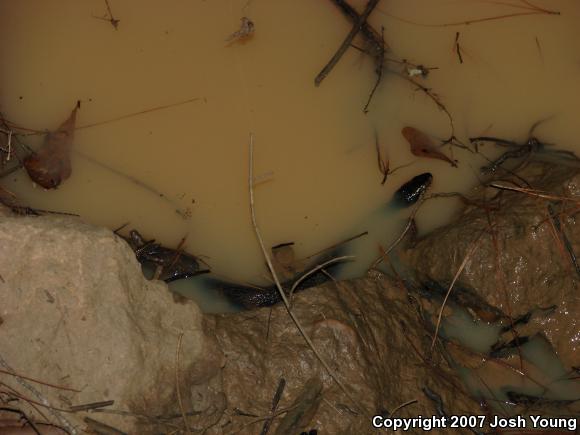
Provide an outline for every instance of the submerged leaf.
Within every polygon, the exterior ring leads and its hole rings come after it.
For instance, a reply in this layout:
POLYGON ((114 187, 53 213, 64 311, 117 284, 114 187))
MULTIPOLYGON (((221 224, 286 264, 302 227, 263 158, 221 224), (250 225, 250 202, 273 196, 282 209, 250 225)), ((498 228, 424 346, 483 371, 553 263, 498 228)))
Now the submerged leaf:
POLYGON ((240 29, 237 31, 229 35, 225 41, 230 43, 237 42, 243 43, 247 42, 251 38, 252 38, 254 34, 255 26, 253 22, 247 17, 241 17, 241 22, 240 29))
POLYGON ((291 242, 276 245, 271 248, 273 263, 277 273, 284 277, 284 279, 289 279, 295 276, 297 266, 295 252, 293 247, 295 243, 291 242))
POLYGON ((431 139, 426 135, 420 131, 412 127, 406 127, 402 129, 402 134, 410 145, 410 149, 413 154, 418 157, 432 158, 442 160, 450 163, 452 167, 457 167, 456 162, 452 160, 444 154, 437 150, 431 139))
POLYGON ((23 160, 23 164, 26 169, 29 176, 33 181, 46 189, 53 189, 57 187, 64 181, 70 177, 71 173, 70 153, 73 142, 76 118, 76 114, 80 105, 78 102, 69 117, 56 131, 47 133, 43 144, 38 151, 34 152, 23 160))

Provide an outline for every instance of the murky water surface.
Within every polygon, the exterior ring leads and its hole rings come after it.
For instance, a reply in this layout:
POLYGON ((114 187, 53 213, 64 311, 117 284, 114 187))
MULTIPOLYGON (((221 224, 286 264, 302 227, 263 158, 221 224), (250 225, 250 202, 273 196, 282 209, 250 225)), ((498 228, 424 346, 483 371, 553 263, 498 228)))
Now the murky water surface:
MULTIPOLYGON (((266 274, 250 222, 248 199, 248 139, 251 131, 255 136, 256 203, 259 223, 268 246, 294 241, 298 256, 303 258, 363 229, 372 230, 361 256, 371 259, 401 231, 406 212, 395 212, 382 221, 365 223, 365 217, 389 200, 396 188, 416 174, 428 171, 434 175, 433 192, 465 191, 475 184, 485 158, 447 145, 440 150, 459 161, 458 169, 440 160, 415 158, 401 134, 402 127, 413 126, 440 140, 451 135, 449 120, 430 98, 396 74, 407 71, 401 64, 386 60, 384 76, 366 115, 362 110, 375 79, 373 62, 357 49, 350 49, 320 87, 314 87, 314 77, 334 53, 352 26, 330 1, 196 1, 108 0, 119 29, 104 19, 108 11, 104 1, 53 0, 0 0, 0 53, 4 67, 0 79, 0 109, 8 120, 31 129, 55 129, 66 117, 78 99, 82 104, 76 134, 72 177, 54 192, 35 188, 22 170, 3 180, 3 185, 33 207, 77 213, 91 222, 113 228, 127 222, 147 236, 173 247, 186 235, 186 250, 204 258, 216 274, 238 281, 258 281, 266 274), (375 132, 392 168, 409 165, 391 175, 383 187, 377 165, 375 132), (244 15, 255 23, 255 35, 244 43, 227 43, 228 35, 237 30, 244 15), (196 101, 111 122, 101 122, 191 99, 196 101), (150 186, 146 190, 127 177, 150 186)), ((438 25, 527 12, 522 2, 401 0, 381 2, 369 21, 379 32, 382 26, 390 51, 387 58, 433 67, 427 78, 414 78, 437 94, 453 117, 454 133, 465 144, 468 137, 485 134, 524 141, 532 125, 541 120, 534 133, 544 140, 569 150, 580 150, 576 121, 580 108, 580 4, 575 0, 537 1, 538 6, 560 11, 560 15, 536 14, 451 26, 438 25), (456 40, 459 44, 463 64, 458 59, 456 40)), ((425 232, 448 221, 458 206, 455 200, 443 199, 425 203, 418 215, 419 230, 425 232)), ((481 150, 491 159, 498 153, 491 144, 481 150)), ((32 135, 23 141, 32 146, 39 141, 32 135)), ((352 1, 359 9, 365 3, 352 1)))

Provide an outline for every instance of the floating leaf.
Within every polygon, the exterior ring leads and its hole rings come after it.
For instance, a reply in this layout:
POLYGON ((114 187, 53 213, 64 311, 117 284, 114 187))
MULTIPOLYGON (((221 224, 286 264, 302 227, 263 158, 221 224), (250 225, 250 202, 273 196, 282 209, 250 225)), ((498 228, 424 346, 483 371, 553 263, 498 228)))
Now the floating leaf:
POLYGON ((432 158, 442 160, 450 163, 452 167, 457 167, 456 162, 452 160, 444 154, 437 150, 431 139, 427 135, 412 127, 406 127, 402 129, 402 134, 410 145, 412 154, 418 157, 432 158))
POLYGON ((272 247, 271 249, 274 266, 278 274, 282 276, 285 279, 289 279, 295 276, 297 266, 295 252, 293 247, 295 243, 291 242, 283 243, 272 247))
POLYGON ((23 164, 26 169, 29 176, 33 181, 46 189, 53 189, 57 187, 64 181, 70 177, 71 173, 70 153, 73 142, 77 110, 80 106, 80 101, 77 104, 71 113, 69 117, 56 131, 47 133, 43 144, 38 151, 34 152, 23 160, 23 164))

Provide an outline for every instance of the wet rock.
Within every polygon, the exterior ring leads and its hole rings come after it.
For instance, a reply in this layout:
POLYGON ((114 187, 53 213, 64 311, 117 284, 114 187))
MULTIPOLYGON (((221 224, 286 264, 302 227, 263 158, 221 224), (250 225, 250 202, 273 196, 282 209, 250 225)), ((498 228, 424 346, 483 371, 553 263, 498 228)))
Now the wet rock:
MULTIPOLYGON (((217 374, 222 364, 222 355, 202 329, 202 315, 194 303, 176 304, 164 283, 145 280, 129 246, 109 230, 97 228, 73 218, 49 217, 14 217, 4 212, 0 217, 0 310, 0 368, 78 391, 55 388, 2 374, 2 381, 23 397, 42 403, 46 399, 51 406, 67 410, 71 406, 114 399, 115 404, 104 409, 129 414, 123 415, 102 412, 90 414, 90 418, 128 433, 167 433, 168 425, 153 425, 156 416, 179 413, 176 397, 176 351, 181 333, 179 384, 185 407, 191 409, 192 387, 207 390, 209 380, 217 374), (38 395, 26 387, 24 383, 37 391, 38 395), (146 417, 135 418, 135 413, 146 417)), ((51 412, 40 407, 52 422, 81 432, 85 427, 86 412, 71 413, 51 412)), ((10 404, 36 415, 21 400, 10 404)))
MULTIPOLYGON (((550 218, 548 204, 563 212, 559 217, 563 231, 576 255, 580 255, 580 226, 576 223, 578 203, 557 201, 558 196, 575 196, 580 200, 580 172, 571 168, 537 163, 529 166, 512 181, 522 186, 522 178, 528 181, 533 189, 542 191, 549 196, 543 198, 518 192, 500 191, 491 187, 477 190, 471 199, 481 205, 467 205, 454 222, 428 235, 402 254, 403 261, 423 279, 449 284, 478 236, 483 231, 479 244, 468 260, 457 284, 470 288, 489 303, 516 319, 529 314, 529 324, 520 327, 520 335, 544 334, 549 340, 566 367, 578 366, 580 362, 580 299, 578 291, 580 280, 568 251, 558 239, 563 240, 550 218), (496 238, 495 245, 491 229, 495 230, 496 238)), ((514 186, 504 180, 497 184, 514 186)))
MULTIPOLYGON (((331 283, 296 295, 293 310, 315 345, 355 401, 350 400, 331 378, 305 342, 282 305, 233 315, 207 316, 208 327, 215 330, 221 348, 227 357, 223 372, 223 388, 228 400, 230 412, 221 422, 221 426, 239 430, 244 434, 260 433, 263 420, 250 424, 255 418, 246 415, 267 416, 280 379, 285 378, 286 386, 278 407, 281 411, 296 406, 313 377, 320 379, 324 387, 314 415, 300 421, 301 427, 292 427, 295 433, 317 429, 320 434, 374 434, 370 416, 392 412, 402 404, 414 400, 418 401, 396 411, 396 417, 437 416, 437 405, 424 394, 424 388, 438 393, 449 414, 473 414, 479 412, 479 405, 465 394, 460 380, 438 353, 434 353, 430 362, 430 336, 422 322, 415 305, 397 285, 384 280, 361 279, 353 282, 331 283)), ((284 414, 273 421, 271 433, 277 433, 276 429, 284 414)))

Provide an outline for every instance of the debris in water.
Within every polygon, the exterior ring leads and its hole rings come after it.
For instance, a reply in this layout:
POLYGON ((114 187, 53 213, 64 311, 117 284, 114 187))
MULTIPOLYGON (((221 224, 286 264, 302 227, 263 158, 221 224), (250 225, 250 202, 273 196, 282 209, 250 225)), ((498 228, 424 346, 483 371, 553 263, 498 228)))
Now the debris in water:
POLYGON ((336 65, 347 50, 351 45, 355 37, 366 23, 367 19, 377 5, 379 0, 369 0, 363 13, 355 18, 353 27, 333 56, 327 64, 323 68, 315 78, 315 86, 319 86, 326 77, 336 65))
POLYGON ((1 155, 0 163, 2 165, 10 160, 12 153, 12 142, 13 130, 9 129, 0 128, 0 157, 1 155))
POLYGON ((376 80, 374 85, 369 95, 366 103, 363 109, 364 114, 368 113, 368 108, 377 89, 381 81, 383 76, 384 66, 385 44, 384 39, 384 27, 381 27, 381 35, 380 46, 375 56, 375 66, 376 80))
POLYGON ((339 61, 349 47, 355 48, 368 55, 374 60, 376 79, 374 84, 368 96, 367 101, 363 109, 363 113, 368 113, 368 109, 375 93, 383 77, 386 47, 384 40, 384 27, 380 34, 366 22, 366 21, 379 1, 369 0, 363 13, 359 15, 357 11, 344 0, 331 0, 341 11, 345 15, 349 18, 353 25, 352 29, 332 58, 325 66, 315 79, 315 86, 319 86, 324 79, 339 61), (353 44, 353 40, 360 32, 366 44, 366 47, 359 47, 353 44))
POLYGON ((556 231, 556 236, 559 241, 563 244, 569 256, 571 262, 579 278, 580 276, 580 269, 573 246, 570 240, 567 236, 564 229, 561 221, 552 204, 548 204, 548 210, 550 218, 554 227, 556 231))
POLYGON ((445 161, 451 164, 452 167, 457 167, 457 163, 436 149, 431 139, 427 135, 412 127, 404 127, 402 130, 402 134, 410 145, 410 151, 416 156, 437 159, 445 161))
POLYGON ((454 46, 454 50, 456 53, 458 57, 460 65, 461 64, 463 64, 463 60, 461 48, 459 42, 460 32, 456 32, 454 46))
POLYGON ((420 77, 426 78, 429 73, 430 69, 437 69, 435 68, 428 68, 422 65, 418 65, 414 66, 407 67, 406 71, 409 77, 422 76, 420 77))
POLYGON ((535 41, 536 45, 539 55, 540 58, 543 64, 544 59, 543 56, 542 48, 539 40, 537 36, 535 36, 535 41))
POLYGON ((93 18, 103 20, 108 22, 112 25, 115 30, 118 30, 118 28, 120 20, 115 18, 114 17, 108 0, 104 0, 106 5, 107 13, 103 17, 93 16, 93 18))
POLYGON ((190 207, 187 207, 182 209, 180 204, 155 188, 149 185, 137 178, 130 175, 126 174, 91 157, 90 156, 79 151, 75 151, 75 155, 80 157, 89 162, 103 169, 129 181, 139 187, 149 192, 174 207, 175 212, 185 220, 192 218, 192 211, 190 207))
POLYGON ((255 27, 254 23, 248 17, 243 17, 239 20, 241 21, 240 29, 234 33, 230 34, 226 40, 226 42, 232 43, 237 42, 244 43, 254 36, 255 27))
POLYGON ((26 169, 29 176, 33 181, 46 189, 52 189, 56 188, 71 175, 71 169, 70 154, 73 143, 76 115, 80 105, 80 100, 71 113, 69 117, 56 131, 47 133, 43 144, 37 152, 34 152, 24 159, 23 164, 26 169))
POLYGON ((175 211, 182 219, 186 220, 191 219, 191 218, 193 214, 192 209, 189 207, 187 207, 183 209, 176 209, 175 211))
POLYGON ((375 145, 377 156, 377 161, 379 170, 383 176, 381 183, 381 185, 384 185, 390 172, 389 171, 390 162, 388 158, 383 158, 380 147, 378 136, 375 131, 375 145))
MULTIPOLYGON (((454 146, 465 149, 469 151, 473 151, 458 140, 455 134, 455 130, 453 117, 447 108, 442 102, 440 96, 435 93, 429 88, 419 83, 407 74, 399 73, 395 73, 400 77, 415 86, 434 102, 440 110, 444 112, 448 119, 450 131, 450 136, 442 142, 442 145, 448 144, 454 146)), ((432 68, 428 68, 425 70, 434 69, 432 68)))
POLYGON ((207 270, 200 270, 198 259, 194 256, 183 251, 180 246, 176 249, 167 248, 155 242, 155 240, 145 240, 137 230, 131 230, 128 238, 123 237, 134 251, 139 263, 146 265, 152 265, 157 268, 156 273, 158 279, 168 282, 191 277, 210 272, 207 270))
POLYGON ((265 420, 264 424, 261 431, 260 435, 267 435, 275 414, 277 410, 279 402, 281 398, 285 388, 286 382, 284 378, 280 378, 277 388, 272 401, 271 411, 270 412, 271 417, 265 420))
POLYGON ((543 142, 531 135, 534 129, 539 123, 535 123, 530 131, 530 135, 526 142, 522 143, 495 137, 487 136, 474 137, 469 139, 472 144, 480 144, 484 142, 492 142, 501 147, 509 149, 495 160, 489 162, 490 164, 481 168, 482 174, 488 174, 493 173, 500 168, 513 174, 523 167, 532 159, 576 168, 580 167, 580 158, 573 152, 565 150, 556 150, 548 148, 549 144, 543 142), (508 170, 502 166, 509 159, 520 160, 516 167, 508 170))
POLYGON ((317 411, 322 399, 322 392, 323 386, 321 381, 316 377, 311 377, 304 385, 302 390, 289 409, 287 413, 280 423, 274 435, 279 435, 293 433, 300 433, 302 428, 308 425, 312 420, 317 411))
POLYGON ((297 269, 297 261, 294 249, 294 242, 287 242, 272 247, 271 250, 273 263, 276 270, 285 281, 297 275, 298 270, 297 269))
POLYGON ((511 12, 487 17, 471 19, 460 21, 437 24, 427 23, 421 23, 393 15, 378 7, 379 12, 396 20, 409 24, 427 27, 437 27, 466 26, 471 24, 506 19, 523 16, 543 14, 548 15, 560 15, 560 11, 550 10, 535 5, 526 0, 520 0, 514 4, 504 3, 492 0, 487 1, 487 3, 494 3, 505 7, 509 7, 513 10, 518 10, 521 12, 511 12))

